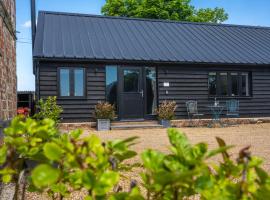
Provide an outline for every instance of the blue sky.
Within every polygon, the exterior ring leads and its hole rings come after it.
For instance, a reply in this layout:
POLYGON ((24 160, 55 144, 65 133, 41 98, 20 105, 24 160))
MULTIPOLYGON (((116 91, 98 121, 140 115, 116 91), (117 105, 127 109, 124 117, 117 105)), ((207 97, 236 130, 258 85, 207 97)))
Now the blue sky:
MULTIPOLYGON (((270 26, 270 11, 269 13, 270 4, 270 0, 236 0, 192 0, 192 4, 197 8, 204 8, 208 7, 212 8, 217 7, 223 7, 229 15, 229 19, 224 23, 234 24, 253 25, 266 26, 270 26)), ((18 90, 35 90, 34 77, 32 71, 31 35, 30 18, 30 0, 17 0, 17 31, 20 32, 16 35, 18 39, 17 44, 17 68, 18 86, 18 90)), ((36 0, 37 4, 37 10, 43 10, 58 11, 82 13, 99 14, 102 6, 105 2, 105 0, 36 0)))

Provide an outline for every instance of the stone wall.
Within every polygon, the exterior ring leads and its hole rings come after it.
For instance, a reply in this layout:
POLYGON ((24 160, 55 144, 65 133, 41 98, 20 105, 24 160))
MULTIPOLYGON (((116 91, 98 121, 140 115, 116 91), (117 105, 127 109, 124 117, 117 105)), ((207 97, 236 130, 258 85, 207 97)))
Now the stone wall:
POLYGON ((15 22, 15 0, 0 0, 0 121, 4 120, 8 120, 12 118, 16 115, 17 99, 17 95, 16 91, 17 86, 16 69, 16 57, 15 22))

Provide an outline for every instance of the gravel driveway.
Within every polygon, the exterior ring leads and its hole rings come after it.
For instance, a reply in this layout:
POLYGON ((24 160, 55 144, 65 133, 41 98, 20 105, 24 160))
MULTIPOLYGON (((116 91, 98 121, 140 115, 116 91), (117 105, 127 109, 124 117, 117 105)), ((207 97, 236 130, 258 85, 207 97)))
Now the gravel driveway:
MULTIPOLYGON (((225 143, 235 145, 237 146, 230 151, 233 157, 236 157, 240 149, 249 145, 251 145, 252 154, 261 157, 265 159, 264 168, 270 172, 270 123, 266 123, 264 124, 255 124, 241 125, 233 127, 219 128, 183 128, 179 129, 187 134, 192 143, 204 142, 208 143, 210 149, 216 148, 217 144, 215 138, 217 136, 222 138, 227 142, 225 143)), ((103 132, 90 131, 92 133, 94 133, 101 137, 104 140, 122 139, 133 136, 138 136, 139 138, 138 143, 132 148, 139 153, 148 148, 155 149, 164 152, 168 152, 169 143, 166 132, 166 129, 142 129, 140 130, 122 130, 103 132)), ((89 131, 85 131, 84 135, 88 135, 89 131)), ((139 160, 138 156, 136 160, 139 160)))

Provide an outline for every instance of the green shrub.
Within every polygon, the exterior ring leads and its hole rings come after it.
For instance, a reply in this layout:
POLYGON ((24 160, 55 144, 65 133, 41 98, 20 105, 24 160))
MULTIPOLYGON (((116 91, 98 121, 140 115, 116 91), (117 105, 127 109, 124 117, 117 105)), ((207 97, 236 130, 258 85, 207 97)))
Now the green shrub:
MULTIPOLYGON (((0 148, 0 175, 4 183, 13 182, 19 183, 19 176, 22 171, 30 171, 29 183, 29 191, 46 192, 53 197, 60 196, 67 196, 73 191, 85 189, 89 192, 86 199, 106 199, 109 195, 113 198, 118 199, 118 195, 114 197, 111 193, 113 188, 117 186, 120 176, 120 172, 129 170, 134 166, 123 164, 125 160, 136 156, 136 152, 129 150, 129 147, 134 144, 135 137, 124 140, 109 141, 103 144, 98 137, 94 135, 85 138, 80 137, 82 131, 78 130, 64 134, 60 134, 55 127, 54 121, 49 119, 38 121, 28 118, 16 117, 5 131, 4 143, 0 148), (24 167, 27 161, 34 161, 36 166, 34 169, 24 167)), ((134 187, 134 196, 136 192, 134 187)), ((125 193, 122 195, 118 194, 122 197, 125 193)))
POLYGON ((170 120, 174 119, 175 115, 175 111, 177 107, 175 101, 163 101, 159 106, 157 110, 156 111, 157 115, 159 120, 170 120))
POLYGON ((34 118, 38 120, 46 119, 46 118, 54 120, 56 123, 56 124, 58 123, 60 119, 60 115, 63 111, 63 109, 59 106, 57 104, 57 99, 54 95, 53 97, 49 96, 45 101, 42 99, 39 100, 37 104, 37 108, 38 112, 34 115, 34 118))
POLYGON ((115 116, 115 110, 114 105, 109 104, 111 103, 105 102, 100 102, 95 106, 95 110, 94 115, 96 119, 107 119, 114 120, 115 116))
POLYGON ((171 145, 171 154, 166 154, 152 150, 145 151, 142 155, 142 160, 144 165, 145 171, 142 175, 144 186, 147 190, 147 199, 159 200, 160 199, 185 199, 199 194, 201 199, 213 200, 214 199, 242 200, 251 199, 270 199, 270 176, 260 167, 262 160, 256 157, 251 157, 248 147, 243 149, 239 153, 239 158, 234 162, 227 151, 233 146, 226 146, 225 142, 221 139, 217 138, 219 149, 209 151, 206 143, 200 143, 192 146, 184 134, 174 129, 169 129, 168 134, 171 145), (224 160, 219 165, 210 163, 208 159, 220 153, 224 160))

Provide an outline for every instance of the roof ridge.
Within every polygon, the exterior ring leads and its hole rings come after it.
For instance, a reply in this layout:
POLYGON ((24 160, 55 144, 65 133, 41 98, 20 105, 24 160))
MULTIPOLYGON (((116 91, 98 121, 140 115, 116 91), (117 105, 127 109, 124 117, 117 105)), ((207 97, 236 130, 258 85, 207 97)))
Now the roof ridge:
POLYGON ((85 17, 104 18, 114 19, 131 20, 144 21, 157 22, 170 23, 185 24, 200 25, 213 26, 232 27, 244 28, 257 29, 265 29, 270 30, 270 27, 264 26, 258 26, 246 25, 228 24, 211 23, 203 22, 195 22, 181 21, 171 20, 157 19, 139 18, 130 17, 112 16, 108 16, 92 14, 76 13, 65 12, 47 11, 42 10, 38 12, 40 12, 46 14, 60 15, 75 16, 85 17))

